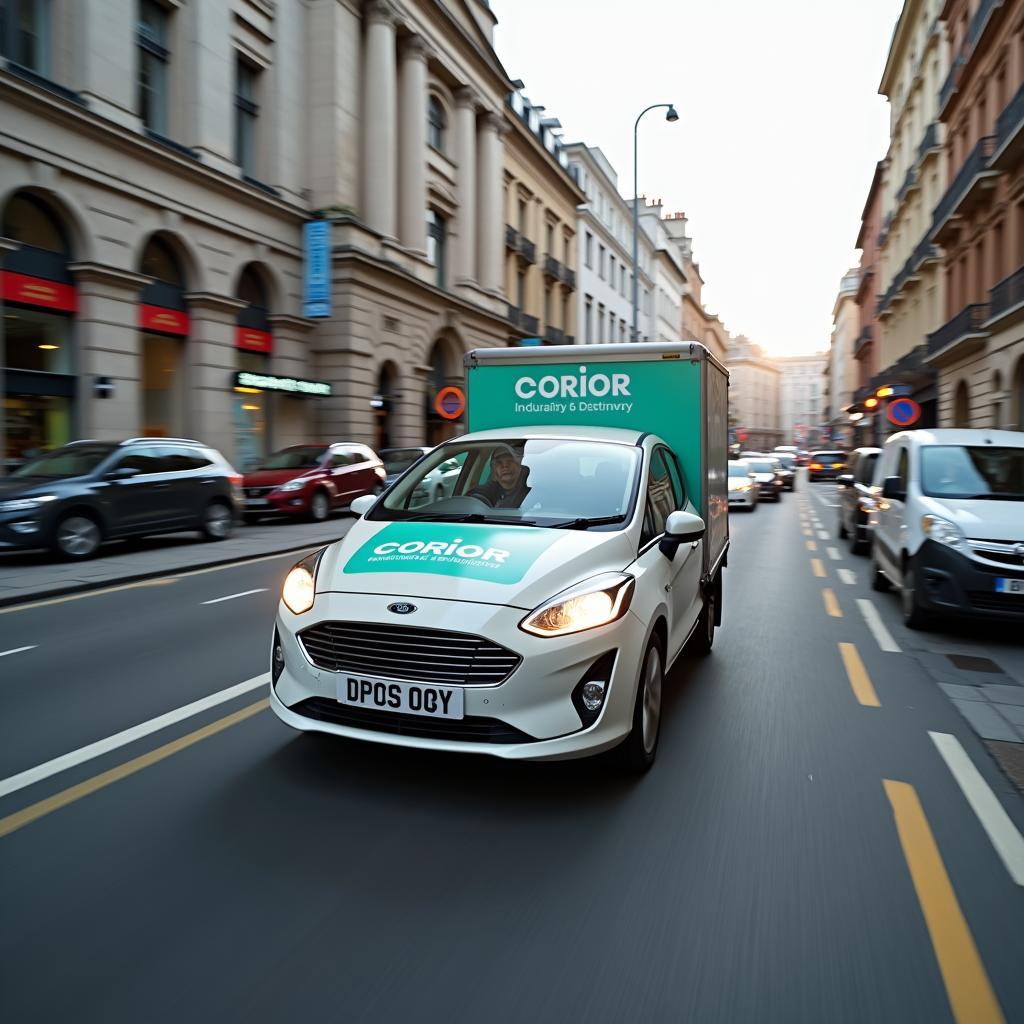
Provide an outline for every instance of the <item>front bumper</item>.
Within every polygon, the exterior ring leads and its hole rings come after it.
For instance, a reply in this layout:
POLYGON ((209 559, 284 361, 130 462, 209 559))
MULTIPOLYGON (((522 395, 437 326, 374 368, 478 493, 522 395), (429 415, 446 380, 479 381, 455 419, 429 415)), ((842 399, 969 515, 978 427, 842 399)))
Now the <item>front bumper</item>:
POLYGON ((1024 621, 1024 595, 1003 594, 995 591, 995 579, 1000 578, 1024 580, 1024 568, 984 566, 943 544, 927 539, 912 560, 918 598, 924 608, 935 613, 994 619, 1024 621))
POLYGON ((33 510, 16 512, 0 512, 0 550, 19 550, 49 547, 53 541, 58 510, 51 507, 58 503, 49 503, 33 510))
POLYGON ((752 488, 744 492, 730 491, 728 497, 728 503, 730 507, 753 507, 757 501, 757 492, 752 488))
POLYGON ((303 515, 309 512, 310 495, 305 491, 276 493, 255 500, 247 498, 244 503, 244 511, 250 515, 303 515))
POLYGON ((453 723, 444 739, 371 729, 372 716, 366 715, 366 728, 331 721, 330 707, 337 707, 337 682, 347 674, 319 668, 308 658, 296 634, 322 620, 396 624, 386 606, 409 595, 318 594, 313 610, 299 617, 280 605, 276 625, 284 655, 284 669, 271 690, 271 706, 280 719, 294 728, 403 747, 481 754, 516 760, 560 760, 592 755, 618 745, 629 733, 647 628, 632 612, 608 626, 561 638, 536 638, 517 629, 525 611, 501 606, 416 598, 415 627, 422 629, 452 630, 486 638, 519 654, 523 660, 505 681, 497 685, 464 687, 466 739, 457 738, 458 721, 426 718, 427 722, 453 723), (595 722, 585 727, 572 701, 572 693, 593 663, 610 651, 617 652, 607 684, 605 702, 595 722), (506 727, 499 743, 468 736, 486 736, 482 721, 506 727))

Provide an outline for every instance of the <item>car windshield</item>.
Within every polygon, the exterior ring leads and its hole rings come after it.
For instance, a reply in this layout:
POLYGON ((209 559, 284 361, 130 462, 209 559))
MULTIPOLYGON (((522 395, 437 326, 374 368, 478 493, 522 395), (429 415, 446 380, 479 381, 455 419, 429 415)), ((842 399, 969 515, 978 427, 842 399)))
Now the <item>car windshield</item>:
POLYGON ((615 527, 631 519, 642 450, 632 445, 570 439, 509 439, 503 441, 452 441, 434 450, 417 469, 403 477, 387 494, 369 516, 375 520, 425 520, 459 522, 499 522, 503 524, 533 526, 615 527), (426 479, 440 467, 452 481, 444 493, 432 498, 437 492, 425 486, 426 479))
POLYGON ((762 460, 749 460, 748 462, 751 472, 758 473, 774 473, 776 470, 776 464, 770 460, 764 459, 762 460))
POLYGON ((816 452, 811 455, 811 461, 814 462, 828 463, 845 462, 845 457, 844 453, 835 451, 825 451, 821 452, 816 452))
POLYGON ((775 457, 782 465, 785 469, 792 469, 795 467, 796 461, 794 456, 783 453, 779 453, 775 457))
POLYGON ((388 475, 397 475, 402 473, 424 455, 425 449, 417 448, 408 449, 385 449, 379 452, 388 475))
POLYGON ((732 477, 747 478, 750 474, 751 470, 748 463, 732 461, 728 463, 728 475, 732 477))
POLYGON ((76 477, 90 473, 115 449, 111 444, 102 446, 78 446, 60 449, 27 462, 10 474, 13 477, 42 477, 52 479, 76 477))
POLYGON ((937 446, 922 447, 922 490, 928 496, 946 498, 1024 501, 1024 448, 981 446, 937 446))
POLYGON ((317 467, 325 454, 326 450, 323 446, 303 446, 285 449, 269 456, 260 468, 267 470, 312 469, 317 467))

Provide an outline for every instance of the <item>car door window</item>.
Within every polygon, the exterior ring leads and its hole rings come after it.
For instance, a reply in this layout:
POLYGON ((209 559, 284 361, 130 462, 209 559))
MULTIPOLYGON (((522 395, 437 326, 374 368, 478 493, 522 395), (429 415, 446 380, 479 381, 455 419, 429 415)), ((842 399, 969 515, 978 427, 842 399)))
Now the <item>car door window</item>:
POLYGON ((674 509, 675 496, 673 492, 672 480, 660 449, 652 453, 649 474, 644 521, 641 538, 641 547, 664 533, 667 517, 674 509))
POLYGON ((353 464, 353 459, 351 453, 345 452, 335 452, 331 457, 330 464, 330 468, 335 469, 339 469, 346 468, 353 464))
POLYGON ((874 466, 878 456, 873 454, 863 455, 858 458, 856 469, 856 478, 857 482, 867 486, 871 484, 874 466))
POLYGON ((160 467, 162 453, 155 447, 137 447, 127 449, 111 469, 136 469, 139 474, 150 474, 162 471, 160 467))
POLYGON ((905 492, 907 490, 909 477, 909 458, 907 448, 901 448, 899 454, 896 475, 898 476, 900 489, 905 492))
POLYGON ((676 458, 673 453, 666 449, 661 449, 660 451, 668 472, 671 483, 674 500, 673 510, 680 510, 685 508, 686 502, 686 495, 685 488, 676 458))

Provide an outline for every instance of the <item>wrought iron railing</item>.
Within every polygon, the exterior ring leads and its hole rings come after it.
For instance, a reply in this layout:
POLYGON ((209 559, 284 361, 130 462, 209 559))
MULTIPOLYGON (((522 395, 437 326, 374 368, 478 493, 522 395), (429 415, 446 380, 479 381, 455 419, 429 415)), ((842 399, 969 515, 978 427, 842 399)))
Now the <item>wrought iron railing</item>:
POLYGON ((997 148, 1002 149, 1012 136, 1019 132, 1024 122, 1024 86, 1023 84, 998 117, 996 125, 997 148))
POLYGON ((539 336, 539 318, 523 313, 520 318, 520 327, 528 336, 539 336))
POLYGON ((995 285, 990 291, 990 316, 994 318, 1001 315, 1013 307, 1024 304, 1024 266, 995 285))
POLYGON ((571 289, 576 289, 576 274, 574 270, 563 265, 562 270, 562 281, 571 289))
POLYGON ((934 354, 970 335, 985 334, 981 326, 989 317, 989 305, 985 303, 968 305, 942 327, 928 335, 928 353, 934 354))
POLYGON ((928 125, 918 149, 918 161, 922 160, 927 152, 939 146, 938 137, 938 127, 937 123, 933 121, 928 125))
POLYGON ((560 280, 561 276, 561 264, 557 259, 550 255, 545 255, 543 267, 543 270, 546 275, 556 280, 560 280))
POLYGON ((975 178, 986 170, 993 151, 994 136, 987 136, 979 140, 968 156, 954 180, 935 209, 933 217, 933 233, 941 226, 958 207, 975 178))

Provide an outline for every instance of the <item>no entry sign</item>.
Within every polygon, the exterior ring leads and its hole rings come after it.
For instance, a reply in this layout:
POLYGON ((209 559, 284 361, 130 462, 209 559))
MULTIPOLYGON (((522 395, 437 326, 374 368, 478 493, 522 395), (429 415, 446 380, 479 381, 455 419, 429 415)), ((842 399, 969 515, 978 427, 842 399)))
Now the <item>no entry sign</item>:
POLYGON ((901 397, 895 399, 888 404, 887 417, 892 424, 901 427, 909 427, 918 421, 921 415, 921 406, 911 398, 901 397))
POLYGON ((454 386, 447 386, 440 390, 437 395, 434 404, 435 411, 442 417, 449 420, 457 420, 464 414, 466 406, 466 397, 462 389, 454 386))

